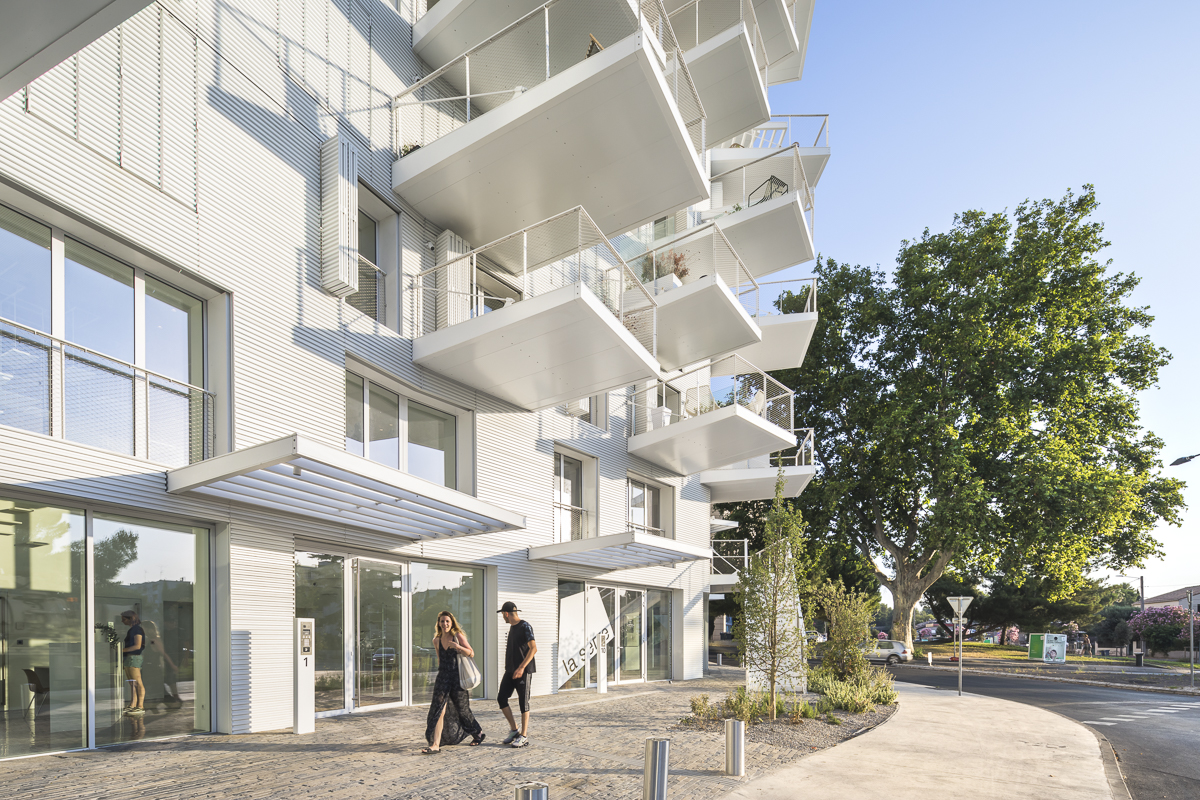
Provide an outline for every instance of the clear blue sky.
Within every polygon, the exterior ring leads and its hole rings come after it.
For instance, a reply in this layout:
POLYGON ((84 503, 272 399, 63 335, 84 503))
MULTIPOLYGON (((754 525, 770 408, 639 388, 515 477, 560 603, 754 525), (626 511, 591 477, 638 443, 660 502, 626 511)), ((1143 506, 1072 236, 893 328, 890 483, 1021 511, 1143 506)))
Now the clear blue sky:
MULTIPOLYGON (((1037 2, 993 3, 818 0, 803 81, 771 90, 773 113, 831 113, 831 160, 818 186, 815 229, 819 251, 840 261, 893 267, 900 240, 950 228, 954 213, 968 209, 1011 210, 1023 199, 1059 198, 1086 183, 1095 184, 1114 269, 1136 273, 1143 280, 1133 299, 1157 317, 1150 336, 1174 355, 1158 386, 1141 397, 1143 424, 1165 441, 1164 462, 1200 452, 1200 280, 1195 244, 1200 220, 1200 3, 1037 2)), ((1200 582, 1200 459, 1166 471, 1190 482, 1183 528, 1164 526, 1157 531, 1166 558, 1148 563, 1144 571, 1148 596, 1200 582)), ((807 274, 810 267, 799 267, 780 277, 807 274)))

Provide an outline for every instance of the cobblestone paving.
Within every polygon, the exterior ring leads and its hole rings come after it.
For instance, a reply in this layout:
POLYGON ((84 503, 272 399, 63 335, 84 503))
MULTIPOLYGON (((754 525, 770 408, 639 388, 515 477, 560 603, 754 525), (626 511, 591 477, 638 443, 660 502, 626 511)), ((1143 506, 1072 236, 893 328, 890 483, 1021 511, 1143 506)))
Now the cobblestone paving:
POLYGON ((481 747, 455 746, 436 756, 421 756, 426 708, 410 707, 317 720, 315 734, 297 737, 288 731, 234 736, 209 735, 129 744, 97 750, 5 762, 0 795, 5 800, 80 800, 122 797, 131 800, 257 800, 325 798, 335 800, 460 798, 464 800, 512 798, 516 784, 535 779, 549 784, 551 798, 641 798, 645 739, 652 736, 671 736, 669 795, 674 798, 718 798, 744 782, 795 760, 802 752, 758 742, 746 742, 747 777, 741 780, 723 775, 724 738, 722 733, 684 730, 673 727, 688 713, 690 697, 701 692, 721 697, 735 685, 741 670, 714 667, 711 675, 702 680, 614 687, 604 696, 588 691, 533 698, 529 746, 518 750, 499 745, 508 728, 493 701, 479 701, 472 706, 490 739, 481 747))

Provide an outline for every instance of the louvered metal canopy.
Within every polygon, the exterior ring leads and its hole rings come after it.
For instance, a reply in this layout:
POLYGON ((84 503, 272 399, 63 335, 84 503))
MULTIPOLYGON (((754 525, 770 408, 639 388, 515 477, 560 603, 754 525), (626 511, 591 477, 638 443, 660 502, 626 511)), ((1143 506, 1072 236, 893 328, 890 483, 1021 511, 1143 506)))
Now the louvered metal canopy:
POLYGON ((295 434, 166 472, 168 492, 174 494, 188 492, 265 507, 333 522, 388 532, 414 540, 445 538, 525 528, 525 518, 476 498, 295 434))
POLYGON ((699 547, 682 543, 672 539, 636 531, 586 538, 557 544, 529 547, 528 556, 530 561, 540 560, 560 562, 591 567, 606 571, 652 566, 658 566, 713 558, 711 548, 699 547))

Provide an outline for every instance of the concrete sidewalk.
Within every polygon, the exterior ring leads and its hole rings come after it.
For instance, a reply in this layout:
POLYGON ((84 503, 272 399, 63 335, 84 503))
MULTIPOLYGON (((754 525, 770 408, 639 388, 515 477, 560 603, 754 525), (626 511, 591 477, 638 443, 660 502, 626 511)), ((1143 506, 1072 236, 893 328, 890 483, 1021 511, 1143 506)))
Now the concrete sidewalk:
POLYGON ((1010 800, 1014 797, 1049 796, 1066 799, 1094 800, 1120 796, 1111 789, 1098 739, 1088 729, 1059 715, 1021 703, 897 683, 901 705, 889 722, 853 740, 814 754, 726 794, 726 800, 771 800, 796 797, 800 786, 805 800, 885 797, 894 800, 940 797, 969 797, 973 800, 1010 800))

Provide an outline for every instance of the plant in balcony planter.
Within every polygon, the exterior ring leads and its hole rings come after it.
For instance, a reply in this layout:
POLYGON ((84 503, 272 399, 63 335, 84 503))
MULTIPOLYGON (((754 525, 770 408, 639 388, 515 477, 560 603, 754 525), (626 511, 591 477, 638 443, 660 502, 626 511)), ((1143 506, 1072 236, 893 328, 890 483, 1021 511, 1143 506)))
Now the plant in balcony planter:
POLYGON ((412 143, 402 145, 400 152, 400 157, 402 158, 414 151, 420 149, 421 145, 412 143))

